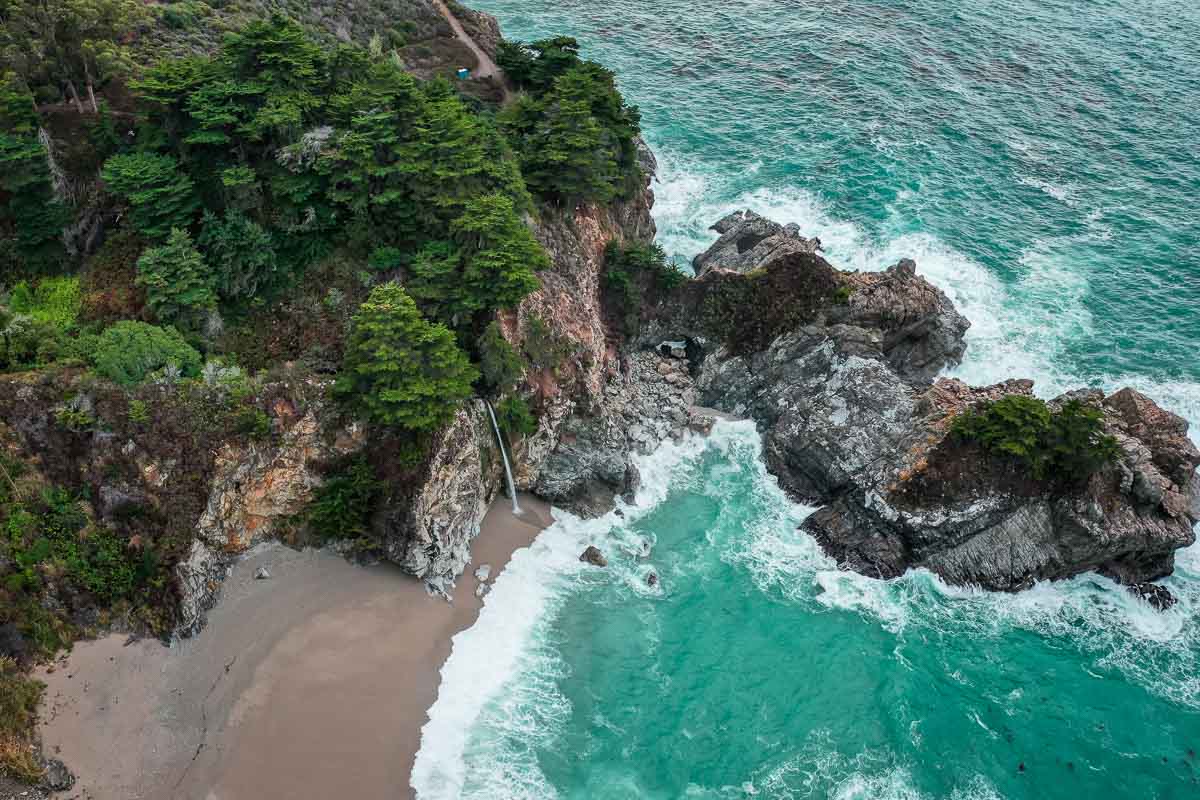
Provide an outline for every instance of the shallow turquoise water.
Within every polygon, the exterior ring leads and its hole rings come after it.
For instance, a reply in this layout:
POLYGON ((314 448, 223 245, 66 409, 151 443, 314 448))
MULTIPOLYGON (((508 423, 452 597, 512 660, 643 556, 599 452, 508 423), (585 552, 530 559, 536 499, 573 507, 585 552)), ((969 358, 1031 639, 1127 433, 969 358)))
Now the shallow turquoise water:
MULTIPOLYGON (((760 466, 755 435, 747 425, 725 425, 712 440, 667 448, 643 464, 647 487, 627 516, 587 522, 564 518, 506 570, 477 625, 456 640, 413 777, 421 798, 529 798, 1192 798, 1200 790, 1200 546, 1184 553, 1171 584, 1182 602, 1168 614, 1156 614, 1104 579, 1087 576, 1013 596, 953 590, 920 572, 886 583, 838 572, 795 526, 807 511, 788 502, 760 466), (575 557, 590 542, 599 542, 615 563, 606 571, 583 569, 575 557), (656 543, 650 560, 632 556, 642 539, 656 543), (656 592, 641 581, 651 567, 663 576, 656 592)), ((722 4, 477 0, 515 38, 570 33, 616 72, 662 162, 656 216, 665 247, 688 259, 714 238, 705 228, 727 210, 749 206, 820 236, 832 261, 848 268, 879 268, 909 256, 974 322, 961 376, 978 383, 1026 375, 1046 394, 1079 384, 1133 385, 1200 423, 1200 47, 1200 11, 1195 3, 1163 1, 734 0, 722 4)))

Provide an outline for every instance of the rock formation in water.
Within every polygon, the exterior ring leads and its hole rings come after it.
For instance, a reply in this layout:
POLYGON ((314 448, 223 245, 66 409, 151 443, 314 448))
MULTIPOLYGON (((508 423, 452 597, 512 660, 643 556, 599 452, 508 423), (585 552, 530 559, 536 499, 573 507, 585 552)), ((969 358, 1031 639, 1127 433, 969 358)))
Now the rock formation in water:
MULTIPOLYGON (((1007 395, 1031 395, 1032 382, 1017 380, 981 389, 935 375, 962 358, 968 324, 945 295, 916 274, 914 262, 903 261, 881 273, 846 273, 832 267, 794 231, 745 212, 719 222, 720 240, 695 262, 704 271, 661 307, 650 311, 643 346, 668 337, 688 340, 701 403, 754 419, 762 430, 767 467, 795 499, 824 506, 803 525, 844 567, 887 579, 913 567, 926 567, 951 583, 1011 591, 1094 569, 1132 586, 1169 575, 1176 550, 1194 541, 1192 528, 1200 514, 1199 454, 1187 436, 1187 423, 1129 388, 1109 396, 1084 390, 1050 401, 1052 411, 1072 399, 1103 413, 1103 430, 1120 447, 1117 459, 1080 483, 1034 479, 1018 461, 950 435, 951 422, 966 410, 1007 395), (738 254, 764 251, 764 261, 753 267, 738 254)), ((1157 589, 1142 593, 1159 605, 1165 600, 1157 589)))

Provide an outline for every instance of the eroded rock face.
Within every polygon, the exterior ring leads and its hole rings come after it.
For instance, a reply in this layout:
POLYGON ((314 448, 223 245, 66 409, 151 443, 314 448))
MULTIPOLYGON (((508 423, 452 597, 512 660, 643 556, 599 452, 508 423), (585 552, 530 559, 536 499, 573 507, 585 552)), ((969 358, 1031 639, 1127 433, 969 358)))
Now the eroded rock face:
POLYGON ((701 276, 712 269, 723 269, 742 273, 767 266, 775 260, 791 253, 815 254, 820 248, 820 240, 802 237, 796 224, 781 225, 752 211, 746 210, 731 213, 710 228, 720 234, 718 241, 692 261, 695 274, 701 276))
POLYGON ((516 312, 500 317, 505 336, 517 347, 525 347, 529 339, 546 334, 568 353, 558 364, 530 371, 524 378, 538 408, 538 430, 515 444, 513 458, 516 485, 581 515, 596 516, 612 508, 612 496, 635 491, 638 479, 629 458, 631 447, 624 415, 608 408, 616 393, 612 386, 628 381, 628 368, 624 368, 615 337, 607 328, 600 294, 608 243, 651 242, 656 231, 650 211, 655 198, 650 186, 656 166, 652 152, 639 142, 639 161, 646 179, 643 190, 630 199, 602 206, 584 205, 566 214, 545 213, 534 225, 534 233, 551 258, 552 268, 539 274, 541 287, 522 301, 516 312))
POLYGON ((214 459, 214 471, 207 505, 197 524, 197 534, 209 546, 231 553, 239 553, 274 535, 277 524, 304 509, 312 498, 313 490, 322 484, 321 466, 360 449, 365 442, 365 430, 357 423, 332 435, 323 429, 316 409, 311 409, 287 429, 279 439, 264 443, 230 442, 222 446, 214 459))
POLYGON ((482 520, 499 487, 494 460, 500 459, 486 409, 480 400, 463 406, 449 427, 439 433, 423 478, 412 495, 401 498, 384 512, 384 547, 387 558, 409 572, 422 578, 452 580, 458 576, 469 561, 469 544, 479 532, 482 520))
POLYGON ((584 517, 597 517, 612 510, 616 495, 631 503, 641 480, 632 458, 633 454, 650 452, 667 439, 681 439, 688 430, 705 431, 714 424, 710 414, 694 407, 697 394, 686 361, 654 352, 641 352, 628 355, 621 371, 611 377, 604 390, 599 414, 572 417, 563 427, 558 446, 544 463, 534 488, 535 493, 562 508, 584 517))

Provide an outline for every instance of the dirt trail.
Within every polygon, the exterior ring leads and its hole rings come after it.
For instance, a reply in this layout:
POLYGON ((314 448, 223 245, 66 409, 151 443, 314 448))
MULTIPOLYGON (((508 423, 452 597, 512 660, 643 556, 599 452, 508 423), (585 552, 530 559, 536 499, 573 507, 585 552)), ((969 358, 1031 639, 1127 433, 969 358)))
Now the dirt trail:
POLYGON ((464 43, 474 54, 478 60, 478 66, 474 71, 472 77, 479 78, 485 78, 495 76, 502 78, 502 73, 488 54, 481 49, 472 37, 468 35, 459 22, 442 0, 433 0, 434 5, 450 25, 458 39, 464 43))

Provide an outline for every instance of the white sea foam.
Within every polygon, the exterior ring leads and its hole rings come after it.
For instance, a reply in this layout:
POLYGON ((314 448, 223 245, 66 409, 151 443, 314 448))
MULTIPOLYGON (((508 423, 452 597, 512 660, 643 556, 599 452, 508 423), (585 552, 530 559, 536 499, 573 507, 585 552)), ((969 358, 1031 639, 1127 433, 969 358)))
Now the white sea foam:
MULTIPOLYGON (((837 570, 809 537, 790 537, 768 524, 750 532, 745 559, 761 588, 801 600, 811 596, 815 584, 817 601, 830 609, 856 610, 899 634, 912 626, 991 636, 1016 628, 1069 638, 1100 667, 1111 667, 1165 697, 1196 708, 1200 702, 1200 544, 1180 553, 1175 575, 1166 582, 1181 601, 1168 613, 1159 613, 1106 578, 1090 575, 1059 583, 1045 583, 1013 596, 949 587, 927 572, 917 571, 890 582, 837 570)), ((1087 304, 1088 286, 1086 274, 1062 267, 1053 241, 1037 241, 1021 255, 1018 279, 1006 283, 977 262, 925 233, 905 233, 877 242, 856 225, 834 217, 818 196, 800 189, 759 189, 731 197, 715 176, 688 172, 669 154, 663 158, 663 178, 656 218, 670 253, 702 252, 717 236, 706 227, 729 212, 747 207, 781 222, 796 222, 805 235, 819 237, 830 260, 842 269, 880 270, 905 257, 916 260, 919 272, 944 291, 972 324, 964 364, 948 373, 974 384, 987 384, 1011 377, 1031 377, 1039 394, 1048 397, 1089 383, 1064 368, 1064 348, 1071 342, 1085 341, 1096 325, 1087 304)), ((1192 438, 1200 443, 1200 383, 1158 380, 1139 375, 1093 376, 1091 384, 1110 392, 1129 385, 1192 422, 1192 438)), ((1067 203, 1074 199, 1067 188, 1036 184, 1038 188, 1067 203)), ((1104 230, 1093 225, 1082 235, 1103 238, 1104 230)))
MULTIPOLYGON (((643 481, 636 506, 589 522, 562 513, 529 549, 517 553, 489 596, 477 625, 455 637, 412 776, 420 800, 557 798, 536 764, 536 748, 567 723, 572 707, 556 686, 565 670, 551 633, 556 611, 587 575, 576 558, 586 544, 603 539, 611 548, 638 552, 646 535, 628 524, 661 504, 708 447, 720 447, 734 470, 752 469, 756 514, 749 518, 742 540, 723 543, 722 558, 746 566, 760 590, 834 613, 856 612, 898 635, 895 657, 903 661, 904 637, 931 633, 989 639, 1019 629, 1069 641, 1098 670, 1112 669, 1174 702, 1200 709, 1200 544, 1179 554, 1176 574, 1165 582, 1180 600, 1174 609, 1160 614, 1104 577, 1088 575, 1010 595, 947 586, 932 574, 919 570, 888 582, 838 570, 812 539, 795 528, 811 510, 791 504, 762 464, 758 437, 749 423, 719 423, 709 441, 694 438, 664 447, 639 463, 643 481)), ((951 374, 978 385, 1016 376, 1032 378, 1044 397, 1085 383, 1061 367, 1064 343, 1087 336, 1094 324, 1087 303, 1087 276, 1057 266, 1052 242, 1037 243, 1021 256, 1019 278, 1005 283, 976 262, 926 234, 905 233, 875 242, 856 225, 834 218, 819 197, 801 190, 757 190, 731 197, 718 174, 687 169, 663 150, 656 211, 661 243, 669 254, 690 258, 716 239, 708 226, 728 212, 748 207, 782 222, 796 222, 805 235, 820 237, 830 260, 844 269, 877 270, 908 257, 917 261, 919 271, 946 292, 971 322, 966 361, 951 374)), ((918 798, 907 767, 869 753, 850 760, 817 742, 795 758, 719 790, 689 786, 688 798, 774 796, 785 789, 791 797, 918 798)), ((1136 375, 1114 375, 1092 380, 1107 391, 1129 384, 1193 422, 1193 438, 1200 436, 1200 384, 1159 381, 1136 375)), ((949 800, 992 800, 998 793, 982 777, 953 791, 949 800)), ((603 775, 609 797, 645 797, 628 775, 603 775)), ((635 564, 619 575, 636 592, 645 593, 644 566, 635 564)), ((709 476, 703 492, 718 497, 735 482, 709 476)), ((671 582, 700 576, 660 572, 659 592, 670 592, 671 582)), ((723 503, 721 514, 738 513, 723 503)))
MULTIPOLYGON (((799 799, 829 798, 837 800, 933 800, 914 787, 910 765, 900 763, 887 748, 867 750, 850 757, 840 751, 832 737, 827 731, 818 730, 812 733, 803 747, 791 757, 756 774, 751 782, 762 796, 799 799)), ((941 800, 1000 800, 1000 795, 986 779, 976 776, 953 790, 941 800)))
MULTIPOLYGON (((796 222, 804 235, 820 237, 827 257, 839 268, 862 271, 883 269, 906 257, 916 261, 919 273, 941 288, 973 325, 967 335, 968 348, 963 364, 947 374, 975 384, 988 384, 1016 376, 1033 379, 1037 394, 1047 397, 1089 384, 1110 392, 1128 385, 1192 422, 1192 438, 1200 443, 1200 382, 1154 379, 1134 374, 1101 375, 1083 379, 1064 368, 1064 349, 1072 342, 1085 341, 1096 327, 1087 303, 1088 289, 1086 274, 1060 265, 1053 241, 1038 240, 1019 257, 1019 278, 1008 283, 982 265, 929 234, 904 232, 878 242, 855 224, 835 217, 821 198, 806 190, 791 187, 759 188, 748 192, 730 193, 727 178, 696 169, 668 151, 663 150, 655 211, 660 241, 668 253, 689 258, 707 248, 717 237, 708 227, 727 213, 748 208, 783 223, 796 222)), ((1108 231, 1091 217, 1084 235, 1102 241, 1108 231)))

